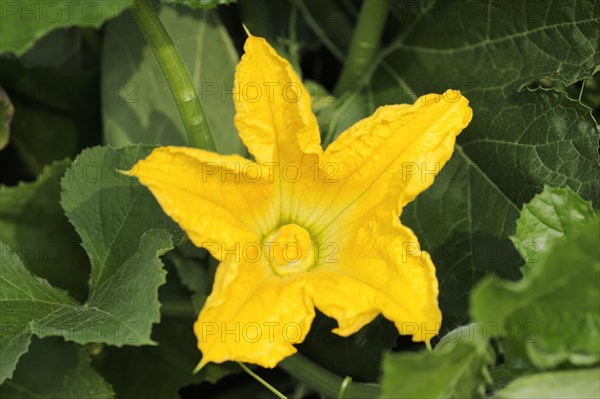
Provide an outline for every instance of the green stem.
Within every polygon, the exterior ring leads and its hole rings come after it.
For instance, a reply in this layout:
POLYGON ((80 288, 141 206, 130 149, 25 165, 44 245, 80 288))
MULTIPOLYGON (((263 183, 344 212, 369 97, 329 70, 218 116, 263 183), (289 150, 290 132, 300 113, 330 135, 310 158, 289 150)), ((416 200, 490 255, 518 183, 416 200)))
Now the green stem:
POLYGON ((215 146, 203 108, 189 73, 178 51, 151 4, 149 0, 135 0, 133 11, 138 26, 152 49, 164 75, 180 113, 188 138, 189 145, 195 147, 212 151, 216 151, 215 146))
POLYGON ((162 301, 161 306, 161 314, 165 316, 174 317, 193 318, 196 316, 191 301, 162 301))
POLYGON ((337 399, 345 399, 347 392, 349 387, 352 382, 352 378, 348 376, 347 376, 343 381, 340 387, 339 393, 338 394, 337 399))
POLYGON ((279 398, 282 399, 288 399, 288 398, 271 385, 251 370, 241 362, 237 362, 244 371, 255 379, 273 393, 279 398))
POLYGON ((316 390, 326 397, 338 397, 341 389, 346 397, 356 399, 370 399, 380 397, 380 386, 376 384, 372 384, 351 382, 340 377, 321 367, 299 354, 295 354, 279 363, 280 367, 299 380, 305 383, 309 387, 316 390))
POLYGON ((314 1, 296 0, 294 1, 301 11, 307 24, 326 48, 339 60, 343 62, 344 58, 350 44, 353 31, 353 23, 339 7, 337 0, 326 0, 314 1), (334 25, 331 21, 335 21, 334 25))
POLYGON ((356 28, 353 35, 351 45, 339 80, 334 93, 338 95, 351 90, 357 85, 375 58, 387 16, 388 12, 388 7, 387 0, 365 0, 362 6, 356 28))
POLYGON ((288 49, 288 53, 290 58, 290 62, 292 66, 300 78, 302 80, 302 71, 300 65, 299 51, 299 47, 297 37, 297 30, 298 8, 296 4, 292 2, 291 7, 289 21, 289 30, 288 49))

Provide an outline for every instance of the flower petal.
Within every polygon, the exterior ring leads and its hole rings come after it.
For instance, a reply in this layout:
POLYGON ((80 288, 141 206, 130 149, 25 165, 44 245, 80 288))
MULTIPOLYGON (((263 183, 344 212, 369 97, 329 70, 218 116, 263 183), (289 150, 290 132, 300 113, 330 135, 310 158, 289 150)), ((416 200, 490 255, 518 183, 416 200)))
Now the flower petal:
POLYGON ((284 279, 274 275, 270 269, 261 262, 248 262, 249 256, 223 263, 218 266, 212 293, 208 298, 194 326, 194 330, 198 340, 198 346, 203 355, 199 368, 209 362, 219 363, 230 360, 252 363, 271 368, 286 357, 296 352, 293 345, 302 342, 307 334, 315 314, 312 300, 304 294, 305 288, 301 281, 292 279, 284 279))
POLYGON ((219 260, 223 252, 245 242, 258 242, 261 236, 272 229, 277 217, 273 202, 272 186, 266 177, 266 172, 256 164, 238 156, 223 156, 202 150, 180 147, 161 147, 156 149, 145 159, 138 162, 130 172, 131 175, 138 177, 141 183, 148 187, 165 212, 179 224, 196 246, 207 248, 219 260))
MULTIPOLYGON (((326 149, 324 157, 324 165, 333 164, 338 170, 337 177, 340 181, 336 197, 338 200, 326 211, 331 215, 328 219, 332 221, 349 214, 354 216, 348 220, 353 220, 382 207, 392 210, 399 216, 402 208, 433 183, 435 176, 452 154, 456 137, 468 124, 472 117, 472 111, 468 104, 468 100, 457 91, 449 90, 442 95, 431 94, 421 97, 412 105, 395 105, 380 107, 372 116, 357 123, 345 132, 326 149)), ((329 228, 338 228, 335 223, 331 223, 329 228)))
POLYGON ((412 335, 414 341, 428 341, 439 332, 441 315, 437 305, 437 284, 434 268, 428 255, 418 250, 416 238, 410 230, 400 225, 398 220, 391 212, 385 212, 365 223, 356 233, 344 236, 347 240, 339 253, 328 251, 329 261, 308 272, 304 272, 285 278, 274 275, 270 268, 261 262, 249 262, 253 255, 229 259, 218 266, 213 289, 194 326, 199 348, 203 355, 200 367, 210 362, 218 363, 233 360, 256 364, 266 367, 274 367, 278 362, 296 352, 294 345, 304 341, 314 317, 314 307, 338 321, 337 335, 347 336, 357 331, 380 314, 393 321, 401 334, 412 335), (407 252, 403 243, 410 244, 407 252))
POLYGON ((321 155, 320 137, 316 119, 311 110, 311 103, 309 94, 289 63, 276 52, 263 38, 250 36, 244 46, 245 52, 236 70, 234 99, 236 107, 235 123, 242 139, 259 164, 274 162, 283 164, 291 162, 301 163, 305 154, 321 155))
POLYGON ((393 322, 402 335, 412 335, 414 341, 428 341, 440 331, 441 313, 438 307, 438 286, 434 267, 428 254, 420 250, 417 239, 411 230, 401 225, 394 212, 381 210, 377 215, 355 221, 351 229, 324 244, 332 248, 339 248, 339 252, 330 251, 322 261, 322 266, 310 276, 313 299, 317 308, 327 315, 337 320, 339 327, 333 331, 342 336, 347 336, 357 331, 380 313, 393 322))

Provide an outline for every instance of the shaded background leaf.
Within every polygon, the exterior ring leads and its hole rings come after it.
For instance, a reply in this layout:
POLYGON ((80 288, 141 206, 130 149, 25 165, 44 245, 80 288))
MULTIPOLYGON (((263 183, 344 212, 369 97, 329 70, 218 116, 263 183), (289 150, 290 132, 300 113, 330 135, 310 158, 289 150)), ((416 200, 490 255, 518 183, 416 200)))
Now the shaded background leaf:
MULTIPOLYGON (((407 207, 402 216, 404 222, 415 230, 424 248, 432 253, 440 284, 440 304, 444 317, 444 328, 449 329, 468 320, 467 305, 468 294, 474 283, 490 272, 511 279, 519 278, 522 261, 508 238, 513 234, 520 207, 543 189, 544 184, 568 186, 598 207, 600 203, 600 169, 598 165, 598 129, 588 108, 553 90, 527 90, 529 84, 545 76, 567 84, 591 77, 600 62, 600 11, 593 1, 575 0, 564 2, 545 1, 523 4, 519 2, 498 3, 491 0, 480 0, 467 2, 425 0, 392 2, 392 27, 385 32, 392 38, 362 82, 363 89, 341 96, 336 104, 319 112, 320 125, 327 127, 324 136, 334 137, 355 121, 372 113, 378 105, 414 101, 418 95, 430 92, 442 92, 449 87, 461 90, 474 110, 474 120, 459 137, 454 155, 430 188, 407 207)), ((429 172, 418 168, 417 173, 429 172)))
POLYGON ((15 187, 0 186, 0 241, 10 246, 19 256, 27 268, 34 274, 47 280, 53 285, 64 289, 77 299, 84 300, 88 293, 89 261, 85 252, 80 244, 80 239, 66 217, 60 203, 60 181, 71 161, 55 162, 43 170, 36 181, 31 183, 23 183, 15 187))
MULTIPOLYGON (((187 142, 184 127, 168 86, 153 53, 131 17, 128 13, 107 25, 102 64, 102 95, 105 143, 120 146, 139 143, 171 145, 183 145, 187 142)), ((162 6, 159 11, 159 17, 172 38, 189 70, 211 128, 217 148, 220 153, 242 153, 244 149, 233 124, 234 110, 232 90, 234 71, 239 58, 217 15, 213 12, 205 13, 180 6, 174 7, 162 6)))
POLYGON ((13 377, 0 386, 0 394, 1 398, 20 399, 42 398, 49 399, 79 399, 83 398, 106 399, 114 398, 113 390, 91 366, 91 359, 87 351, 82 347, 55 339, 34 339, 28 352, 20 359, 18 368, 13 377))
POLYGON ((380 374, 380 367, 384 354, 395 346, 398 333, 393 324, 380 316, 357 332, 349 337, 340 337, 330 331, 338 326, 334 319, 329 318, 318 312, 316 317, 311 326, 311 330, 303 343, 298 346, 299 352, 328 370, 343 376, 350 376, 356 381, 377 381, 380 374))
POLYGON ((222 5, 233 4, 238 0, 161 0, 165 3, 175 3, 185 5, 189 7, 194 8, 209 9, 217 7, 218 5, 222 5))
POLYGON ((97 64, 99 53, 95 50, 99 46, 100 36, 96 30, 72 28, 67 30, 56 30, 45 36, 19 59, 7 56, 0 57, 0 81, 13 101, 16 111, 11 127, 12 137, 10 145, 0 153, 0 160, 9 158, 12 153, 16 153, 22 164, 12 170, 13 174, 10 179, 30 179, 41 171, 46 164, 68 157, 72 159, 84 148, 99 143, 101 135, 99 76, 97 64))
POLYGON ((0 150, 6 146, 8 142, 10 133, 10 126, 14 113, 14 108, 7 94, 1 86, 0 87, 0 150))

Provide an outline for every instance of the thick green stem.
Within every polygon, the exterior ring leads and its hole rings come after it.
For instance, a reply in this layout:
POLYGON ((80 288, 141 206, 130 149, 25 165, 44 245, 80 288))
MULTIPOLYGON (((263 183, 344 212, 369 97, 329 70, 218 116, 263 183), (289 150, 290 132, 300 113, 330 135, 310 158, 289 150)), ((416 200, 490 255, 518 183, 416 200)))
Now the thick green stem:
POLYGON ((379 398, 381 391, 380 385, 372 384, 352 382, 349 383, 342 378, 321 367, 299 354, 295 354, 279 363, 280 367, 299 380, 305 383, 309 387, 316 390, 326 397, 337 397, 343 387, 345 397, 356 399, 366 399, 379 398))
POLYGON ((337 96, 358 86, 361 79, 375 58, 383 31, 388 12, 388 7, 387 0, 365 0, 362 6, 356 28, 353 35, 351 44, 342 72, 341 76, 334 91, 337 96))
POLYGON ((187 133, 189 145, 195 147, 212 151, 216 151, 215 146, 205 114, 189 73, 177 49, 152 6, 148 0, 135 0, 133 10, 136 21, 141 31, 152 49, 159 64, 174 98, 187 133))

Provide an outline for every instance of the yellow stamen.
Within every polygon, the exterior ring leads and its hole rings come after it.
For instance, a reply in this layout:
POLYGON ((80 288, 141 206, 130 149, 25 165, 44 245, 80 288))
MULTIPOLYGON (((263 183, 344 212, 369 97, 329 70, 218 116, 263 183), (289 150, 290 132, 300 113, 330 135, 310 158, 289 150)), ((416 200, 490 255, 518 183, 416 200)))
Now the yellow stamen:
POLYGON ((283 226, 270 235, 263 241, 263 246, 265 250, 265 254, 274 272, 281 276, 285 276, 305 271, 309 269, 315 262, 312 241, 310 235, 305 229, 298 225, 294 224, 289 224, 283 226))

